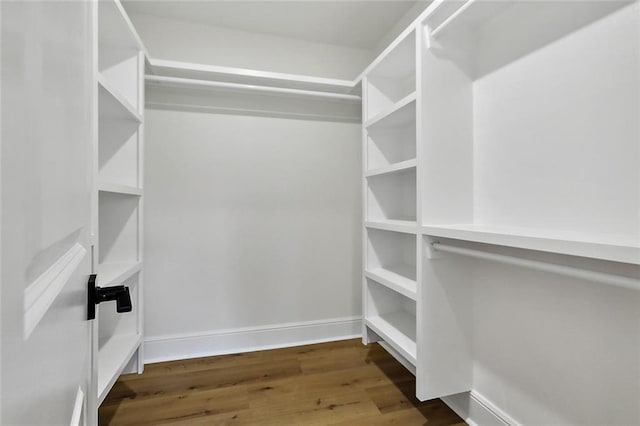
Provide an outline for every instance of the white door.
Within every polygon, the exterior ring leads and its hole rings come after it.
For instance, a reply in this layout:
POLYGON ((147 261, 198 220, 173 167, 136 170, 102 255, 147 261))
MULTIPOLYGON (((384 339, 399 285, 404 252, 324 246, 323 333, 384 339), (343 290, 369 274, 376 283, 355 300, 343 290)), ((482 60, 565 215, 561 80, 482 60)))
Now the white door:
POLYGON ((1 121, 0 182, 1 352, 0 423, 4 425, 27 424, 63 425, 93 423, 96 404, 89 404, 91 412, 87 412, 87 395, 93 394, 89 372, 91 364, 91 322, 86 319, 87 282, 90 274, 91 138, 92 54, 91 2, 0 1, 1 65, 0 73, 1 121))

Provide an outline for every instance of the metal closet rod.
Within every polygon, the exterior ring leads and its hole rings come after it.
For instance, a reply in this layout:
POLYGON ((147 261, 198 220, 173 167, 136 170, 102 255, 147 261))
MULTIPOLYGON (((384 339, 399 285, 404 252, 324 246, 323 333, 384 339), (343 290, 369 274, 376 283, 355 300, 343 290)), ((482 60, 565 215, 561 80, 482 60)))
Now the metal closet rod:
POLYGON ((333 99, 353 101, 354 102, 360 102, 362 97, 355 95, 326 92, 307 90, 265 86, 236 83, 214 81, 185 78, 148 75, 144 77, 147 82, 158 83, 164 83, 183 86, 205 87, 218 88, 257 92, 303 96, 333 99))
POLYGON ((554 264, 540 261, 524 259, 516 257, 491 253, 483 251, 453 246, 436 242, 432 242, 432 248, 437 251, 445 252, 512 265, 518 266, 541 271, 550 272, 575 278, 612 285, 634 290, 640 290, 640 280, 628 277, 606 273, 597 272, 568 266, 554 264))

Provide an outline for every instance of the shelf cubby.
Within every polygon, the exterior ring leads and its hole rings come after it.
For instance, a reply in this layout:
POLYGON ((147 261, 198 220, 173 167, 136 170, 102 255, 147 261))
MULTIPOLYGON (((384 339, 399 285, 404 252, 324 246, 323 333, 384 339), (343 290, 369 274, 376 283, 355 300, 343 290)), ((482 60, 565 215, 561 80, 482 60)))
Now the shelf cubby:
POLYGON ((371 176, 367 178, 367 189, 366 193, 367 205, 367 220, 375 222, 390 220, 396 220, 412 222, 416 221, 416 168, 407 168, 391 173, 371 176))
POLYGON ((99 227, 99 264, 122 263, 130 263, 139 261, 139 197, 109 192, 99 192, 99 215, 98 219, 99 227))
POLYGON ((365 321, 366 326, 404 357, 408 361, 415 366, 417 353, 416 336, 416 302, 403 295, 377 283, 371 280, 367 280, 366 302, 367 310, 365 321))
POLYGON ((366 146, 365 144, 367 162, 366 167, 368 171, 391 167, 416 159, 416 129, 415 122, 410 122, 406 125, 397 127, 373 127, 365 130, 366 146))
MULTIPOLYGON (((135 116, 125 112, 123 108, 119 109, 120 113, 104 113, 106 106, 101 110, 98 126, 99 133, 98 156, 98 172, 100 181, 137 187, 140 183, 140 137, 139 122, 132 118, 135 116)), ((101 102, 101 107, 108 103, 107 99, 101 102)))
POLYGON ((109 119, 119 124, 123 122, 130 121, 138 123, 142 123, 142 118, 135 105, 123 95, 121 91, 115 86, 103 75, 99 74, 97 79, 99 87, 99 112, 101 120, 109 119))
POLYGON ((99 349, 98 358, 98 405, 103 402, 111 388, 122 372, 129 361, 134 355, 136 351, 142 342, 142 336, 139 334, 124 334, 112 336, 107 340, 103 342, 99 349))
MULTIPOLYGON (((138 316, 136 310, 126 313, 116 313, 115 302, 105 302, 98 306, 99 337, 98 342, 98 403, 101 403, 139 346, 142 338, 138 324, 138 316)), ((138 277, 135 273, 127 279, 115 285, 124 284, 129 287, 133 307, 139 306, 138 277)))
POLYGON ((365 116, 368 120, 389 109, 400 100, 406 97, 416 90, 416 50, 415 31, 412 31, 402 40, 394 46, 391 51, 381 57, 381 60, 377 62, 367 75, 366 86, 367 99, 365 116))
POLYGON ((417 292, 416 275, 416 235, 377 229, 367 229, 367 238, 365 276, 402 294, 415 301, 417 292))
POLYGON ((116 90, 136 111, 141 109, 137 77, 140 73, 138 55, 139 51, 144 50, 141 41, 120 2, 115 0, 98 2, 98 69, 105 82, 116 90))

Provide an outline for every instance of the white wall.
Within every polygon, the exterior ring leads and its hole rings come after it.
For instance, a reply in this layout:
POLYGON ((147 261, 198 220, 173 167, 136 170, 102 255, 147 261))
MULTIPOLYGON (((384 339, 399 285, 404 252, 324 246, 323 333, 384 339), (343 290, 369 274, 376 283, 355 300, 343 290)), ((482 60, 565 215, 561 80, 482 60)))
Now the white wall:
MULTIPOLYGON (((518 422, 533 425, 640 425, 640 292, 513 267, 497 266, 489 262, 479 262, 474 271, 473 345, 474 349, 474 389, 518 422)), ((630 268, 613 268, 613 272, 637 277, 637 269, 630 268)), ((604 271, 608 269, 604 264, 599 267, 592 261, 583 261, 585 267, 604 271)))
POLYGON ((353 79, 367 66, 371 58, 371 52, 367 50, 317 43, 263 34, 254 33, 163 18, 148 15, 132 14, 131 18, 152 58, 217 65, 332 78, 353 79))
MULTIPOLYGON (((235 350, 233 342, 195 343, 188 349, 176 347, 172 337, 219 334, 223 331, 313 321, 327 321, 361 316, 361 208, 360 189, 361 161, 359 124, 172 111, 147 109, 146 113, 145 204, 145 338, 155 342, 147 345, 147 360, 191 356, 197 352, 215 353, 235 350)), ((253 346, 280 344, 272 335, 264 340, 254 339, 253 346)))

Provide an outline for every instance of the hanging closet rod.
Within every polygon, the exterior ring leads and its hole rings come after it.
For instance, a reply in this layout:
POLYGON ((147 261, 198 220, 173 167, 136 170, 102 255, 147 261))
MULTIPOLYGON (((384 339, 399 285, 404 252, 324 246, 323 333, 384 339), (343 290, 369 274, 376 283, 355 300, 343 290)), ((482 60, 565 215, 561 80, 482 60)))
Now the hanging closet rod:
POLYGON ((629 289, 640 290, 640 280, 623 276, 598 272, 572 267, 533 260, 524 259, 511 256, 496 254, 473 249, 458 247, 444 244, 437 242, 431 244, 433 249, 437 251, 445 252, 502 263, 541 271, 550 272, 575 278, 612 285, 629 289))
POLYGON ((163 83, 180 86, 204 87, 217 88, 266 93, 291 95, 333 99, 355 102, 361 102, 361 96, 345 94, 316 91, 253 85, 236 83, 223 82, 185 78, 147 75, 144 80, 151 83, 163 83))

